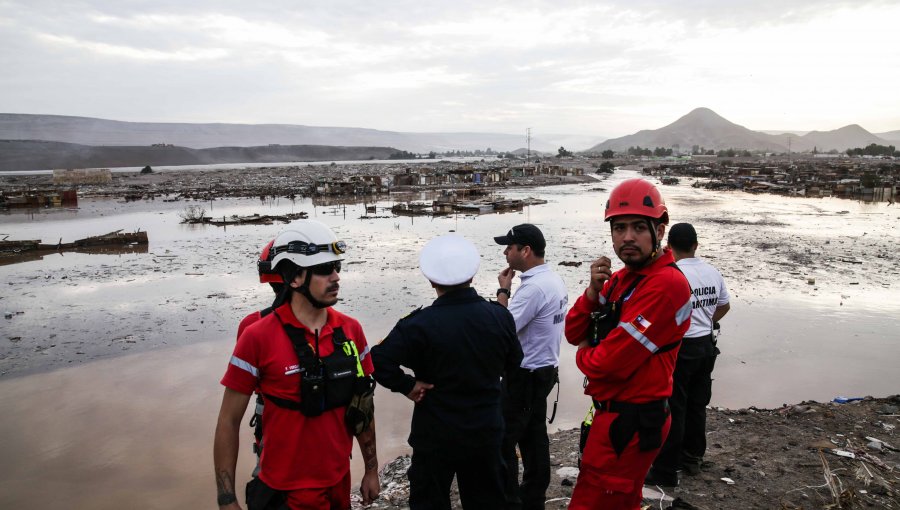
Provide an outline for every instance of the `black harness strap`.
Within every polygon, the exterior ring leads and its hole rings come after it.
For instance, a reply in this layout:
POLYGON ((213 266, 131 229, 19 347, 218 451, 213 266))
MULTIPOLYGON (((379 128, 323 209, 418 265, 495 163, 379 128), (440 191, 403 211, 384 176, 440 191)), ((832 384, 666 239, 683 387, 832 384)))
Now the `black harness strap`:
POLYGON ((557 393, 555 401, 553 405, 553 409, 550 417, 548 420, 548 424, 552 424, 555 418, 557 411, 558 404, 560 392, 560 387, 561 385, 558 372, 557 370, 555 377, 555 384, 557 388, 557 393))
MULTIPOLYGON (((318 356, 306 340, 305 331, 290 324, 285 324, 277 314, 274 315, 281 325, 283 329, 288 336, 297 357, 299 368, 301 373, 314 371, 318 362, 318 356)), ((301 411, 301 402, 274 396, 269 394, 263 394, 264 397, 280 407, 292 410, 301 411)))
POLYGON ((324 358, 320 358, 318 345, 319 341, 318 330, 316 332, 316 347, 314 351, 306 339, 306 330, 285 323, 275 314, 289 338, 298 360, 299 371, 301 375, 299 392, 300 400, 287 399, 264 393, 264 397, 279 407, 300 412, 307 416, 317 416, 324 411, 347 404, 352 398, 355 385, 348 377, 356 378, 355 371, 344 365, 351 365, 349 358, 353 358, 353 363, 358 365, 359 360, 342 348, 344 343, 351 342, 341 327, 333 327, 332 342, 334 346, 334 353, 324 358), (335 368, 335 356, 347 361, 336 361, 340 366, 335 368))
MULTIPOLYGON (((258 456, 261 454, 262 428, 262 409, 264 406, 263 396, 257 393, 256 404, 254 414, 250 419, 249 426, 253 428, 256 441, 253 446, 254 453, 258 456)), ((270 306, 259 311, 260 319, 270 314, 274 311, 274 307, 270 306)))
POLYGON ((269 394, 263 394, 264 397, 280 407, 287 409, 296 411, 300 411, 301 407, 299 402, 274 396, 269 394))
POLYGON ((672 350, 680 346, 683 341, 680 339, 676 341, 666 345, 657 349, 658 350, 652 354, 654 355, 658 355, 672 350))

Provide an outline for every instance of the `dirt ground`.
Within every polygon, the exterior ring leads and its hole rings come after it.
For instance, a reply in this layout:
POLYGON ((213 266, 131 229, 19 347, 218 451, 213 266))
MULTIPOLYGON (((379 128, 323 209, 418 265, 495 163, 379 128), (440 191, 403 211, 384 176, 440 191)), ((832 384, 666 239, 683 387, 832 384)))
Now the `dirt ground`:
MULTIPOLYGON (((775 409, 710 409, 707 418, 708 451, 700 475, 692 476, 682 473, 679 487, 645 487, 642 509, 711 509, 900 509, 900 436, 896 427, 900 422, 900 394, 886 398, 871 398, 842 404, 807 402, 775 409)), ((551 435, 552 480, 547 495, 547 509, 567 508, 577 474, 579 429, 570 429, 551 435)), ((370 508, 407 509, 408 488, 404 477, 409 458, 403 457, 386 466, 382 473, 382 497, 370 508)), ((454 508, 460 508, 458 493, 453 491, 454 508)))

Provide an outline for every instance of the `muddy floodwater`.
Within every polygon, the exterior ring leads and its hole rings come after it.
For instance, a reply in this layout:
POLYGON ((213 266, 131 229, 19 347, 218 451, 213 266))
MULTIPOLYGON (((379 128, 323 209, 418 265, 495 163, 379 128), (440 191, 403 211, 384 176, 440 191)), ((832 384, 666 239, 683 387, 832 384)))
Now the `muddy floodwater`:
MULTIPOLYGON (((146 253, 92 254, 52 254, 0 265, 0 430, 0 508, 212 508, 215 486, 212 475, 212 434, 222 390, 218 382, 227 364, 241 317, 270 303, 272 291, 256 282, 255 259, 261 247, 276 234, 282 225, 221 227, 179 224, 185 205, 201 205, 213 216, 307 212, 310 217, 329 224, 350 247, 341 277, 340 310, 361 320, 370 344, 379 341, 399 318, 435 297, 417 267, 417 252, 428 239, 454 230, 479 246, 483 261, 474 285, 483 295, 492 297, 505 259, 491 238, 524 221, 540 225, 548 241, 547 260, 567 281, 570 303, 584 290, 589 261, 603 254, 615 259, 601 213, 610 189, 633 173, 621 172, 597 183, 504 191, 506 198, 538 197, 549 201, 515 213, 474 216, 394 217, 390 213, 391 200, 343 205, 315 205, 309 200, 223 200, 211 202, 82 201, 80 209, 0 215, 0 238, 67 241, 117 230, 147 230, 151 242, 146 253), (581 267, 558 266, 562 262, 584 262, 581 267), (367 218, 365 205, 378 207, 367 218)), ((699 254, 721 269, 732 296, 732 310, 723 321, 712 405, 727 407, 771 407, 807 399, 826 401, 838 396, 886 395, 900 392, 900 228, 900 207, 835 199, 808 199, 695 189, 685 180, 678 186, 661 186, 673 222, 693 222, 700 236, 699 254)), ((408 450, 406 443, 411 405, 405 398, 379 389, 376 399, 379 460, 383 464, 408 450)), ((576 427, 588 406, 571 346, 562 346, 560 410, 551 429, 576 427)), ((252 468, 249 427, 244 428, 238 471, 239 485, 247 481, 252 468)), ((360 455, 354 454, 354 486, 358 486, 360 455)))

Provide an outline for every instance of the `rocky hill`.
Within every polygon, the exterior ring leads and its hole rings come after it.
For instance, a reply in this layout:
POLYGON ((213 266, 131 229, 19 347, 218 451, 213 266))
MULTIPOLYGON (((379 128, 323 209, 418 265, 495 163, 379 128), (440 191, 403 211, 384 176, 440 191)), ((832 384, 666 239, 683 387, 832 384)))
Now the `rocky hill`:
POLYGON ((653 130, 643 130, 631 135, 607 140, 591 148, 588 152, 598 152, 609 149, 621 151, 633 146, 648 148, 679 146, 683 149, 690 149, 693 145, 716 150, 732 148, 776 152, 786 152, 790 150, 796 152, 811 151, 814 147, 820 151, 836 150, 843 151, 849 148, 863 147, 872 143, 887 145, 887 141, 876 136, 857 125, 848 126, 832 131, 814 131, 801 136, 786 134, 773 135, 760 131, 754 131, 729 121, 707 108, 697 108, 669 125, 653 130))
POLYGON ((826 151, 834 149, 841 151, 852 148, 864 147, 871 144, 890 145, 888 141, 869 132, 857 124, 853 124, 831 131, 812 131, 803 136, 798 139, 799 145, 805 149, 802 150, 810 150, 810 144, 819 151, 826 151))

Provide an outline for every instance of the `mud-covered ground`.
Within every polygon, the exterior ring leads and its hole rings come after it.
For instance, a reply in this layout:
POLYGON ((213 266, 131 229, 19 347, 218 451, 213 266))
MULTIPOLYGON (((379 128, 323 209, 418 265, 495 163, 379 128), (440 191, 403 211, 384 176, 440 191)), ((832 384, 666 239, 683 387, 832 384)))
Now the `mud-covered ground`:
MULTIPOLYGON (((602 211, 610 189, 636 173, 624 171, 594 183, 495 190, 508 198, 538 197, 549 201, 515 213, 434 217, 395 217, 391 205, 427 197, 379 197, 375 201, 290 199, 269 197, 125 201, 125 194, 84 199, 77 208, 0 214, 0 238, 68 241, 121 229, 149 232, 147 252, 97 254, 61 253, 0 262, 0 403, 9 411, 0 424, 0 508, 113 509, 151 498, 162 508, 203 508, 214 494, 209 445, 221 390, 217 383, 233 347, 236 327, 243 316, 270 303, 272 292, 257 281, 255 261, 260 249, 282 228, 282 224, 227 227, 181 224, 181 214, 187 205, 203 206, 211 216, 305 213, 327 224, 350 246, 341 279, 340 311, 359 319, 371 344, 384 337, 396 321, 435 296, 417 268, 417 254, 426 240, 452 231, 469 238, 483 254, 474 285, 481 295, 492 296, 505 261, 493 237, 524 221, 539 225, 548 241, 547 261, 566 283, 571 304, 585 287, 589 262, 601 254, 614 258, 602 211)), ((836 396, 891 395, 899 392, 900 306, 897 284, 900 273, 900 209, 895 205, 828 199, 794 198, 696 189, 685 179, 678 186, 661 186, 673 222, 689 221, 698 228, 701 255, 722 271, 732 297, 732 311, 723 319, 712 404, 724 408, 770 407, 812 399, 828 401, 836 396)), ((776 508, 788 491, 809 509, 828 507, 825 483, 816 451, 805 449, 809 432, 840 441, 840 433, 856 442, 867 423, 896 424, 896 417, 862 414, 832 428, 826 410, 816 413, 712 412, 708 476, 686 480, 674 495, 703 508, 776 508), (723 500, 752 486, 759 500, 723 500), (799 470, 806 478, 780 486, 799 470), (738 431, 717 441, 715 433, 738 431)), ((572 346, 562 345, 560 362, 561 392, 554 447, 559 469, 574 467, 574 436, 568 431, 577 426, 588 407, 572 346)), ((380 461, 385 463, 405 453, 411 406, 404 397, 379 390, 376 407, 380 461)), ((184 171, 200 190, 238 184, 245 178, 240 171, 215 171, 202 178, 184 171)), ((238 483, 244 483, 252 468, 249 427, 244 427, 238 483)), ((825 459, 846 486, 854 476, 846 459, 827 453, 825 459)), ((555 478, 553 499, 567 497, 570 488, 555 478)), ((864 432, 897 447, 898 441, 875 429, 864 432)), ((881 489, 872 488, 853 497, 868 498, 881 489)), ((170 179, 166 171, 147 179, 170 179)), ((879 502, 869 508, 893 508, 879 502)))
MULTIPOLYGON (((842 404, 807 402, 774 409, 710 409, 707 420, 708 450, 701 473, 693 476, 682 473, 679 487, 645 487, 643 508, 711 509, 900 509, 900 419, 900 395, 879 399, 871 398, 842 404)), ((552 478, 546 505, 547 509, 567 508, 578 472, 577 467, 579 429, 562 430, 551 436, 552 478)), ((383 498, 370 508, 407 509, 408 488, 403 470, 409 458, 401 458, 383 469, 383 498)), ((454 508, 460 508, 458 493, 453 491, 454 508)))

